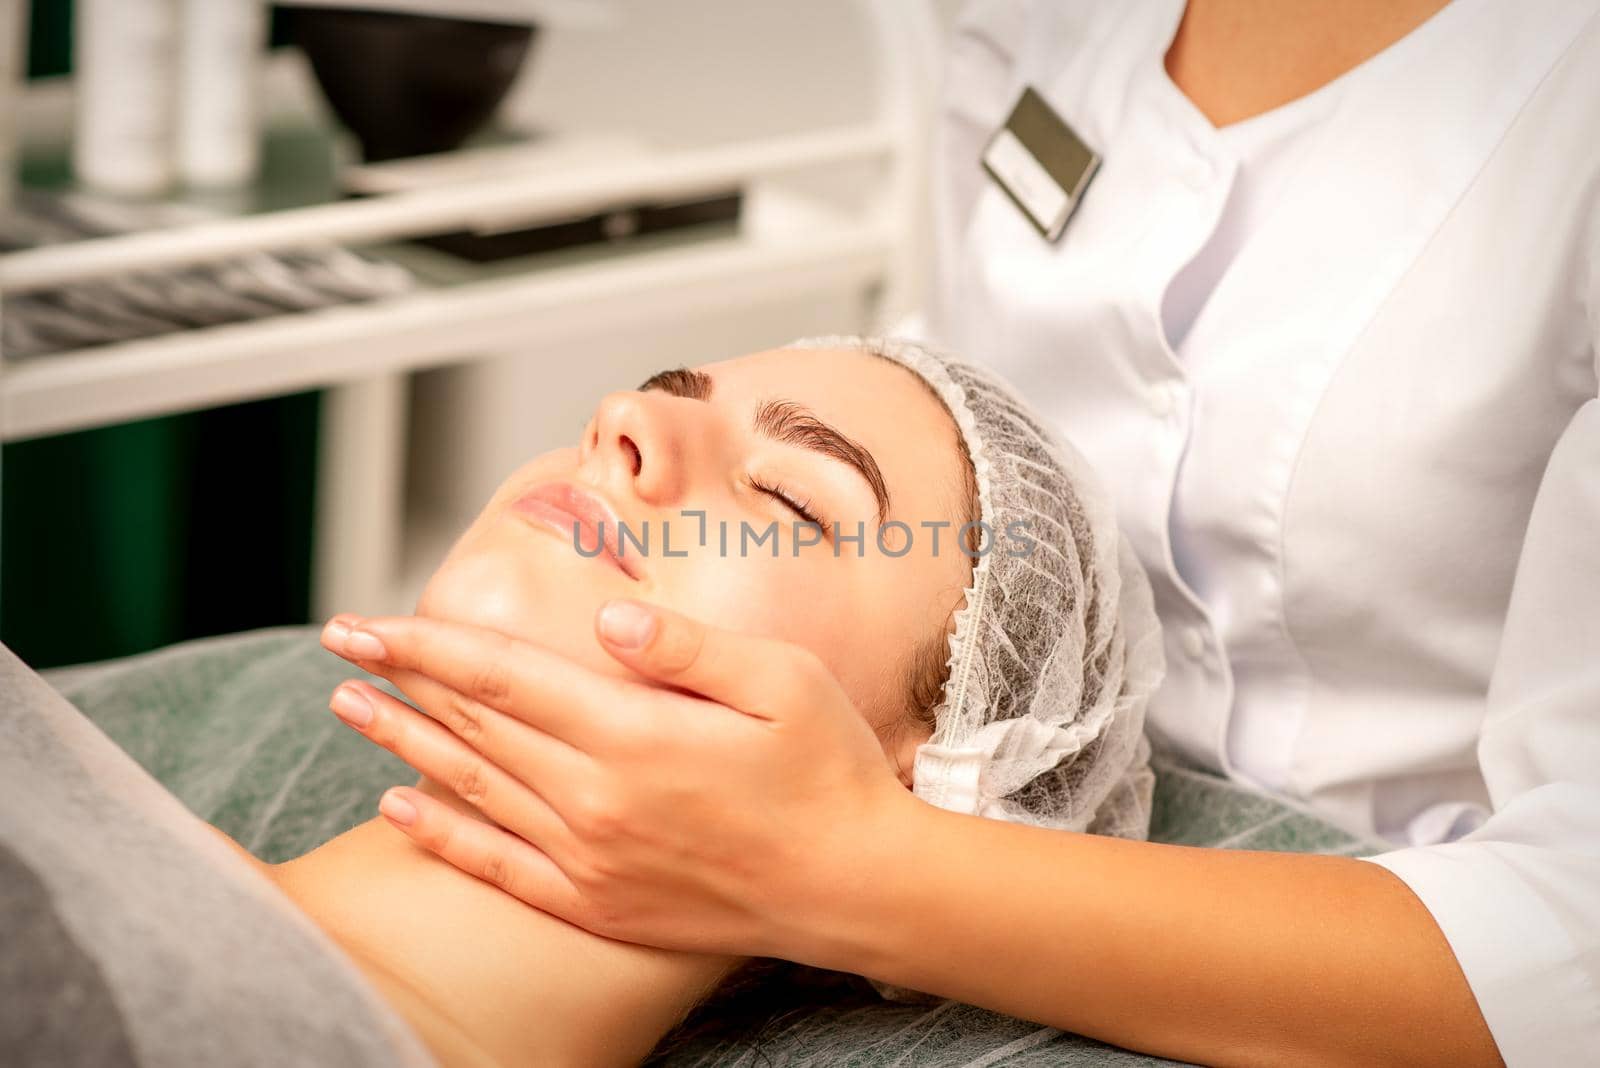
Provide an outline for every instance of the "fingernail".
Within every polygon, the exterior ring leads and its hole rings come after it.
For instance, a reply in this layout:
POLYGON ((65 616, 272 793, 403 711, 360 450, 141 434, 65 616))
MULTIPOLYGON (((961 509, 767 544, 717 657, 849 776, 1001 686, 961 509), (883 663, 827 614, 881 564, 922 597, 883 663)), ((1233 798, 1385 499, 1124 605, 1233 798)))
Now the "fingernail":
POLYGON ((330 701, 330 707, 339 718, 351 726, 359 730, 364 729, 371 723, 375 710, 370 701, 357 691, 345 686, 341 686, 334 691, 330 701))
POLYGON ((610 642, 624 648, 641 648, 648 642, 654 631, 655 623, 653 615, 637 603, 624 600, 610 601, 602 608, 599 619, 601 633, 610 642))
POLYGON ((345 642, 347 651, 358 659, 373 660, 384 660, 387 655, 387 650, 379 638, 367 632, 359 630, 352 630, 345 642))
POLYGON ((418 814, 415 806, 391 790, 381 797, 379 804, 380 813, 394 822, 403 826, 409 826, 415 822, 418 814))
POLYGON ((325 624, 323 635, 324 643, 338 649, 343 649, 348 639, 349 633, 349 628, 343 621, 335 619, 325 624))

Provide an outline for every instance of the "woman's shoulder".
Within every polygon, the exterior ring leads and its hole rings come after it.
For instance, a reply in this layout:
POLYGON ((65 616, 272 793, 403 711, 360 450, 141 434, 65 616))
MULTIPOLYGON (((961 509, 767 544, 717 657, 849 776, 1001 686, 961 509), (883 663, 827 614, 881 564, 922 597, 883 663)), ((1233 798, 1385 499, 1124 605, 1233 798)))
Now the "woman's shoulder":
POLYGON ((233 852, 249 865, 252 869, 266 878, 276 883, 275 866, 262 861, 220 828, 210 824, 203 824, 207 829, 212 832, 233 852))

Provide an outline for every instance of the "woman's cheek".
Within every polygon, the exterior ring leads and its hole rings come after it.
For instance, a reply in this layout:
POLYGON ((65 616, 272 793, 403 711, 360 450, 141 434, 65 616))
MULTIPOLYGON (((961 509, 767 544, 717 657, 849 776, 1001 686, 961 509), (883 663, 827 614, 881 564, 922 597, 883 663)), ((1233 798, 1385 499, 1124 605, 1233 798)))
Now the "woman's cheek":
POLYGON ((807 647, 833 666, 839 650, 851 638, 850 599, 840 584, 845 572, 844 561, 834 559, 826 548, 803 550, 797 559, 783 546, 774 559, 769 548, 741 555, 730 549, 728 556, 708 552, 698 563, 682 604, 671 607, 719 627, 791 642, 807 647))
POLYGON ((502 553, 458 551, 452 553, 430 579, 418 603, 417 615, 488 627, 499 631, 521 634, 532 629, 531 606, 540 599, 532 588, 531 576, 524 576, 518 566, 510 566, 502 553))

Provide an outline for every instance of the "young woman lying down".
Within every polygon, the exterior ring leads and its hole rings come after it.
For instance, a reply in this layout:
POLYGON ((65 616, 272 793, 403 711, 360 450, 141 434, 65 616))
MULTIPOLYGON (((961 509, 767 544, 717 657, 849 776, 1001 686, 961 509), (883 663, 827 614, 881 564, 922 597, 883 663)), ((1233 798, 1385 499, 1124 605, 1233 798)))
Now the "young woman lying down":
MULTIPOLYGON (((802 645, 839 681, 905 786, 931 802, 1000 818, 1134 837, 1146 833, 1151 783, 1142 731, 1144 702, 1161 674, 1159 644, 1147 583, 1117 538, 1107 504, 1072 451, 1052 439, 1017 397, 984 370, 903 342, 832 338, 653 376, 638 390, 603 397, 576 446, 539 456, 508 477, 430 579, 415 614, 483 626, 637 686, 595 637, 596 615, 613 598, 650 602, 714 624, 802 645)), ((669 952, 595 937, 456 870, 378 817, 285 864, 254 866, 339 944, 444 1066, 636 1064, 690 1009, 742 962, 733 958, 669 952)), ((448 730, 363 682, 336 691, 334 710, 380 744, 397 732, 448 730)), ((485 783, 422 780, 420 791, 469 813, 485 783)), ((337 618, 324 639, 360 659, 359 639, 337 618)))

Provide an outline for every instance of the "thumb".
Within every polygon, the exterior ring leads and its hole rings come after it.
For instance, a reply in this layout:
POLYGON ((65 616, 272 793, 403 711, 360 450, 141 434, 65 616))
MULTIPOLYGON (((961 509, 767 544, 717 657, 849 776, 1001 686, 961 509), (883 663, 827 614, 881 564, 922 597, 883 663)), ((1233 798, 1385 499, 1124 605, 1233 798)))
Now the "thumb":
POLYGON ((839 687, 830 672, 810 650, 792 643, 715 628, 665 608, 633 600, 615 599, 603 605, 596 618, 596 631, 603 648, 621 663, 644 676, 696 693, 752 716, 772 720, 815 703, 820 687, 839 687))

